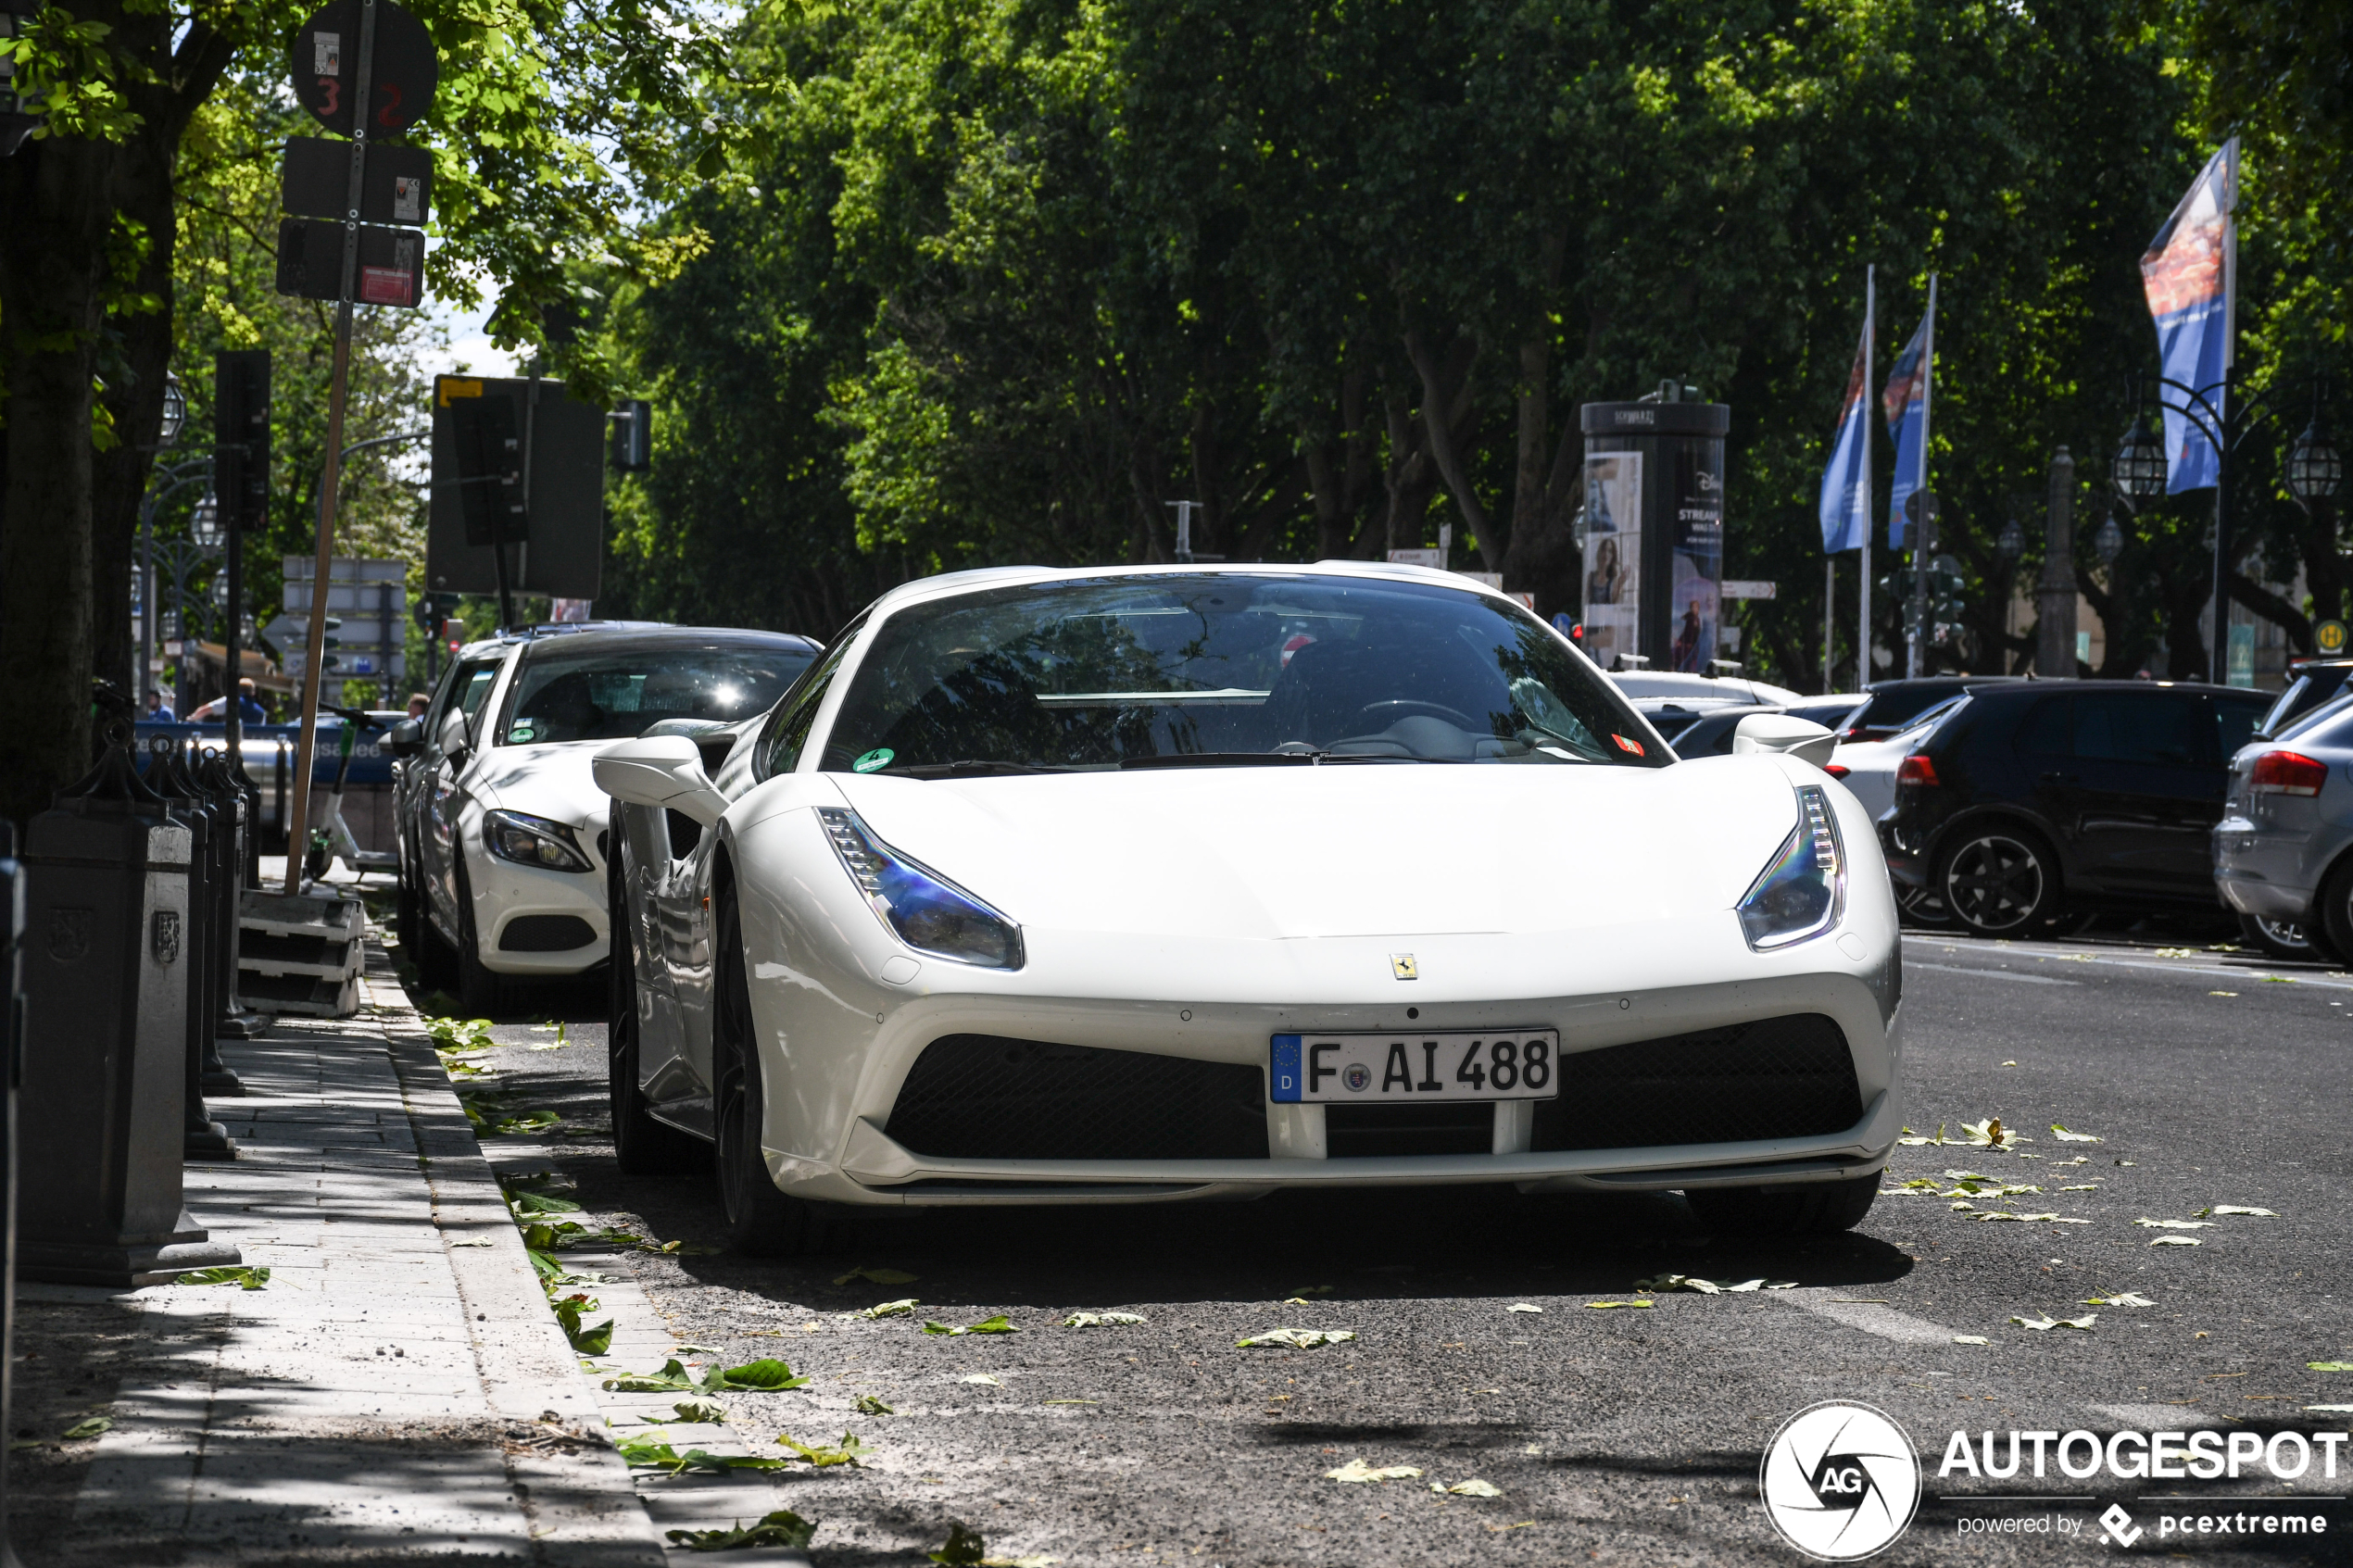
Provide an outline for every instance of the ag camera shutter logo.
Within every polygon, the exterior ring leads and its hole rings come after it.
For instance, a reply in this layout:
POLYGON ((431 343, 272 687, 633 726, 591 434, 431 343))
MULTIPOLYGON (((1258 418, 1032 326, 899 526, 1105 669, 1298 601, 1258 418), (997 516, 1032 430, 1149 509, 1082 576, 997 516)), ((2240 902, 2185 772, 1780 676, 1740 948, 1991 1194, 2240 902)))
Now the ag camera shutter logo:
POLYGON ((1854 1401, 1833 1400, 1812 1406, 1785 1422, 1768 1447, 1760 1470, 1760 1488, 1767 1514, 1780 1535, 1801 1552, 1823 1562, 1846 1562, 1871 1557, 1894 1542, 1909 1527, 1923 1488, 1917 1451, 1900 1426, 1878 1409, 1854 1401))

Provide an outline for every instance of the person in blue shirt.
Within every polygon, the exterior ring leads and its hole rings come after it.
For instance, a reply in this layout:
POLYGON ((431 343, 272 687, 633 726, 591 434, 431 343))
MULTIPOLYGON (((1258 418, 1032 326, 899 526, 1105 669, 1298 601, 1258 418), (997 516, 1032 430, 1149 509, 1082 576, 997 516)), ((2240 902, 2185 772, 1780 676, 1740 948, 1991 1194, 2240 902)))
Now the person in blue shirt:
MULTIPOLYGON (((249 676, 239 681, 240 715, 244 723, 259 723, 266 721, 266 711, 256 698, 255 682, 249 676)), ((227 710, 226 697, 222 696, 203 705, 193 711, 188 721, 201 723, 224 723, 227 710)))
POLYGON ((150 689, 146 695, 146 709, 144 717, 146 721, 170 722, 177 721, 175 712, 158 689, 150 689))

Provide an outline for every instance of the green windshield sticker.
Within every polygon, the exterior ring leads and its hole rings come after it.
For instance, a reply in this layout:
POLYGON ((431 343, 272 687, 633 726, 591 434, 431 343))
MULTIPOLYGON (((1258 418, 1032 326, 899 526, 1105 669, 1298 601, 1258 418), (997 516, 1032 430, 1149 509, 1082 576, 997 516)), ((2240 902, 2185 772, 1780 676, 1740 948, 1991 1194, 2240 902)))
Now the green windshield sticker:
POLYGON ((895 753, 891 748, 880 747, 870 751, 857 759, 853 764, 853 771, 862 773, 868 773, 887 768, 894 759, 895 753))

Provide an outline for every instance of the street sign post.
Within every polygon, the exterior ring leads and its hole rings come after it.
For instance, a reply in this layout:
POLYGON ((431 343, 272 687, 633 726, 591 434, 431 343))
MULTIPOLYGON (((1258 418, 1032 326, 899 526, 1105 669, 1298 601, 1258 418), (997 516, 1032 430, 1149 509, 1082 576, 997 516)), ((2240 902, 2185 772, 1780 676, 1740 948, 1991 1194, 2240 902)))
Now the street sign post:
POLYGON ((1911 556, 1911 600, 1908 633, 1908 673, 1916 678, 1926 673, 1927 653, 1931 638, 1929 628, 1929 573, 1926 570, 1928 554, 1935 548, 1941 504, 1932 491, 1918 489, 1906 497, 1906 535, 1911 556))
MULTIPOLYGON (((395 0, 333 0, 308 18, 294 38, 291 72, 296 100, 331 132, 349 137, 343 202, 321 219, 316 210, 332 197, 332 176, 321 192, 320 161, 336 155, 290 149, 281 186, 296 211, 281 225, 280 291, 336 301, 323 475, 321 483, 313 583, 330 583, 348 389, 352 313, 355 301, 413 307, 422 304, 422 235, 416 230, 377 228, 366 215, 371 210, 371 143, 404 132, 429 112, 437 85, 438 58, 426 28, 395 0), (329 263, 338 219, 342 229, 339 265, 329 263), (330 270, 336 283, 332 296, 322 291, 330 270)), ((298 893, 307 841, 327 616, 321 612, 308 617, 284 892, 298 893)), ((403 203, 412 198, 421 222, 426 198, 414 160, 396 152, 384 169, 396 221, 403 203)))

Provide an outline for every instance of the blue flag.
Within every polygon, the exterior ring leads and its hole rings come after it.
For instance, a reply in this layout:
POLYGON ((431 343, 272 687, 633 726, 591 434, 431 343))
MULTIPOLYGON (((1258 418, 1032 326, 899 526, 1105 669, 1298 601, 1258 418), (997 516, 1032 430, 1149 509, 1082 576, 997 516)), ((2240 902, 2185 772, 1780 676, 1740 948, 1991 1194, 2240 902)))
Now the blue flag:
MULTIPOLYGON (((2221 387, 2230 360, 2233 273, 2231 226, 2236 194, 2238 141, 2233 137, 2213 155, 2140 260, 2145 295, 2158 335, 2162 374, 2203 394, 2221 412, 2221 387)), ((2170 466, 2169 495, 2215 485, 2219 476, 2219 455, 2188 418, 2168 406, 2163 415, 2170 466)), ((2183 400, 2168 389, 2167 403, 2183 400)))
POLYGON ((1869 542, 1870 504, 1869 455, 1870 432, 1869 382, 1870 378, 1871 310, 1867 303, 1867 318, 1835 429, 1831 457, 1820 486, 1819 515, 1826 554, 1862 548, 1869 542))
POLYGON ((1896 455, 1892 474, 1887 541, 1892 549, 1904 547, 1906 528, 1905 505, 1910 494, 1927 488, 1927 446, 1933 348, 1934 281, 1931 276, 1929 307, 1919 329, 1894 364, 1883 393, 1883 407, 1896 455))

